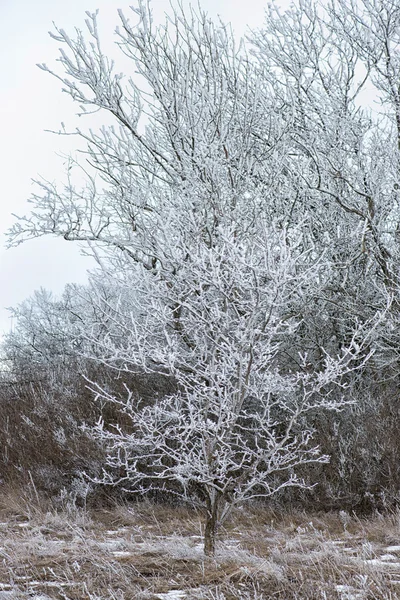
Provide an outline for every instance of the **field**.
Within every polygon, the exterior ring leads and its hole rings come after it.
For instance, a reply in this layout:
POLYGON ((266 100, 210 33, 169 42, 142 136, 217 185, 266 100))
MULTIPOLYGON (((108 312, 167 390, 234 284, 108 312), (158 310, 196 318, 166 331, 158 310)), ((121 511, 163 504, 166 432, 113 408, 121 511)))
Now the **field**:
POLYGON ((400 597, 400 514, 379 515, 363 520, 344 513, 334 514, 278 513, 263 507, 252 507, 237 511, 221 532, 215 559, 205 559, 202 550, 202 517, 194 510, 144 504, 116 506, 102 510, 76 509, 68 505, 56 510, 22 498, 19 494, 5 493, 0 499, 0 599, 71 600, 262 600, 267 599, 290 600, 392 600, 400 597))

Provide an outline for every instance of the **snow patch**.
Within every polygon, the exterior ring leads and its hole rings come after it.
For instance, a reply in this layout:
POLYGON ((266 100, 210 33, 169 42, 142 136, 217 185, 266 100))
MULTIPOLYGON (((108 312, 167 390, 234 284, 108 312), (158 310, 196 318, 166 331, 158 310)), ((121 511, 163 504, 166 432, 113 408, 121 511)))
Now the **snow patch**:
POLYGON ((397 560, 398 558, 398 557, 392 554, 388 553, 389 554, 384 554, 379 557, 381 561, 390 561, 397 560))
MULTIPOLYGON (((72 582, 65 582, 36 580, 29 580, 29 577, 24 578, 27 579, 29 584, 29 587, 34 587, 43 586, 57 588, 57 589, 65 587, 73 587, 75 584, 72 582)), ((19 581, 23 578, 19 578, 18 582, 19 581)))
POLYGON ((360 600, 364 598, 364 594, 361 592, 350 586, 346 585, 336 585, 335 588, 339 595, 340 593, 341 600, 360 600))
POLYGON ((386 561, 379 558, 377 559, 369 559, 364 562, 367 564, 377 566, 393 567, 400 568, 400 562, 389 562, 387 559, 386 561))
POLYGON ((186 598, 187 598, 187 594, 183 591, 179 590, 171 590, 170 592, 164 593, 156 594, 156 597, 160 600, 180 600, 186 598))
POLYGON ((111 552, 122 550, 125 545, 125 540, 108 540, 110 541, 100 542, 96 542, 95 544, 99 549, 111 552))
POLYGON ((47 587, 61 588, 66 587, 73 587, 75 584, 72 582, 64 582, 50 581, 47 581, 43 582, 36 582, 38 586, 39 585, 43 585, 43 584, 47 587))
POLYGON ((128 530, 128 529, 124 527, 124 528, 115 529, 109 530, 106 531, 105 534, 110 536, 121 535, 125 534, 128 530))
POLYGON ((132 552, 126 551, 122 551, 123 550, 119 551, 114 551, 112 552, 113 556, 119 558, 132 556, 133 555, 132 552))

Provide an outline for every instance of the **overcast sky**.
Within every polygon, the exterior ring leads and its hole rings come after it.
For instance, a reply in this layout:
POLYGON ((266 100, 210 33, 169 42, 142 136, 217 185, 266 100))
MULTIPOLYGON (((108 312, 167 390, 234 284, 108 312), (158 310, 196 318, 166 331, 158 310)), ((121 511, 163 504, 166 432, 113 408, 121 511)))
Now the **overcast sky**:
MULTIPOLYGON (((111 42, 113 30, 118 23, 117 8, 128 9, 130 2, 117 0, 0 0, 0 128, 1 134, 0 153, 1 189, 0 216, 0 333, 10 329, 10 319, 6 307, 15 306, 41 286, 59 293, 67 282, 85 282, 89 259, 80 256, 79 248, 63 240, 46 238, 31 241, 6 251, 4 234, 14 221, 12 213, 25 214, 29 211, 28 199, 32 190, 32 179, 40 175, 51 180, 63 179, 62 159, 55 153, 68 152, 71 138, 65 139, 45 132, 46 129, 59 129, 62 120, 70 127, 74 125, 74 106, 67 96, 60 91, 60 83, 36 67, 36 63, 53 64, 58 54, 58 43, 50 39, 48 31, 52 29, 52 22, 70 32, 76 27, 84 28, 85 10, 93 11, 100 8, 99 20, 101 28, 111 42)), ((254 28, 262 23, 264 0, 202 0, 201 5, 212 16, 220 15, 224 21, 231 22, 237 35, 245 33, 247 25, 254 28)), ((152 0, 153 10, 157 18, 170 9, 169 0, 152 0)), ((183 0, 184 7, 190 4, 188 0, 183 0)))

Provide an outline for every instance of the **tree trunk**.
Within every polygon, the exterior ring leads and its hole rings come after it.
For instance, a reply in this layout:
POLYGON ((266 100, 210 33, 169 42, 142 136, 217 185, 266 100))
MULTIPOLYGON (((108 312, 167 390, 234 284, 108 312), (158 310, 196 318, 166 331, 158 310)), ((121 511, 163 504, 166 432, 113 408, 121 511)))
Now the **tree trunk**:
POLYGON ((206 521, 204 539, 204 552, 206 556, 215 556, 215 546, 217 530, 218 522, 218 501, 219 500, 215 499, 211 501, 207 511, 206 517, 206 521))

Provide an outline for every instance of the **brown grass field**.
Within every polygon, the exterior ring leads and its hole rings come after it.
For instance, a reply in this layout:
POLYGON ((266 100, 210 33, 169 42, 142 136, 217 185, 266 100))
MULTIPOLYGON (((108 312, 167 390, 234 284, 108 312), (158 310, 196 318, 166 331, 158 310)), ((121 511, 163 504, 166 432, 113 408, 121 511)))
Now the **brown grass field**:
POLYGON ((235 513, 220 534, 215 559, 205 558, 202 549, 202 518, 195 510, 148 504, 120 505, 104 510, 76 509, 68 506, 57 510, 41 502, 25 499, 15 492, 4 492, 0 499, 0 600, 23 598, 42 600, 231 600, 237 599, 250 600, 391 600, 400 598, 400 512, 361 520, 343 513, 315 514, 296 512, 277 513, 264 507, 248 507, 235 513))

